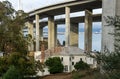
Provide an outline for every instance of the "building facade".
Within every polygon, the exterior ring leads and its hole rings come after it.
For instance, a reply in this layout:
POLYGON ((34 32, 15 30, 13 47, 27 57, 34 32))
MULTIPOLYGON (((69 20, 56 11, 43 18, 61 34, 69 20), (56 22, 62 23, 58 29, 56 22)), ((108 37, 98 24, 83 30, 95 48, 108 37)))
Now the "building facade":
MULTIPOLYGON (((71 71, 75 70, 74 66, 77 62, 82 61, 88 64, 88 66, 89 64, 91 68, 96 68, 97 66, 97 61, 96 63, 95 59, 92 58, 83 51, 83 50, 76 47, 55 47, 57 48, 50 49, 45 51, 43 56, 46 56, 44 57, 42 57, 42 53, 40 51, 38 55, 38 52, 35 53, 35 59, 38 60, 43 61, 44 60, 44 62, 49 58, 56 57, 60 57, 61 61, 64 66, 64 72, 73 72, 71 71), (45 58, 43 59, 41 58, 45 58)), ((47 68, 43 69, 45 70, 44 75, 50 74, 49 73, 47 68)), ((41 73, 42 74, 40 71, 39 74, 41 73)))

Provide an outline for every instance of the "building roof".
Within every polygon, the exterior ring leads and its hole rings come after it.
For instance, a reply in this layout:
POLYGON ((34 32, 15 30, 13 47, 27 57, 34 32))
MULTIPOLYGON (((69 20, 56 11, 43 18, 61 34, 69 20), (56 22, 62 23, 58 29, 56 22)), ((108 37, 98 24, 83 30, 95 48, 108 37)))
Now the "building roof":
POLYGON ((77 47, 68 46, 70 47, 57 47, 50 49, 46 50, 45 53, 45 57, 56 56, 56 55, 59 56, 71 56, 75 55, 73 56, 85 55, 84 50, 81 49, 77 47))

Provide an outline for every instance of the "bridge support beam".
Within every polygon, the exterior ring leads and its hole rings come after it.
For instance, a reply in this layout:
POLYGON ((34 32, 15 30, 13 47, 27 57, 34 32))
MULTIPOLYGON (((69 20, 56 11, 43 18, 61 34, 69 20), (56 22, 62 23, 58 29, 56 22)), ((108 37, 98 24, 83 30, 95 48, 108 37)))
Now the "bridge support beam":
POLYGON ((70 46, 74 46, 78 47, 78 23, 71 23, 70 32, 70 46))
POLYGON ((65 33, 65 45, 67 48, 70 44, 70 39, 69 41, 70 37, 70 7, 65 7, 65 26, 66 24, 65 33))
POLYGON ((36 21, 35 25, 36 23, 36 51, 40 51, 40 41, 39 43, 40 39, 40 30, 39 19, 39 15, 37 13, 35 16, 36 21))
POLYGON ((33 26, 33 22, 31 21, 30 21, 26 23, 28 27, 28 33, 31 37, 30 44, 28 47, 29 52, 30 51, 34 51, 34 44, 33 43, 34 35, 33 28, 34 30, 33 26))
POLYGON ((109 26, 104 26, 107 25, 105 20, 104 17, 110 16, 114 17, 117 16, 115 15, 120 16, 120 0, 103 0, 102 2, 103 6, 102 4, 102 11, 103 9, 102 13, 103 11, 102 16, 102 45, 101 46, 102 50, 100 51, 105 52, 106 51, 113 52, 114 50, 114 44, 115 40, 114 39, 114 35, 110 35, 109 33, 114 33, 114 27, 112 25, 108 27, 109 26), (110 5, 107 5, 108 4, 110 5))
POLYGON ((55 16, 49 16, 48 19, 48 49, 53 48, 51 47, 55 47, 56 43, 56 37, 57 39, 56 35, 56 31, 57 33, 56 29, 57 30, 55 26, 54 17, 55 16))
POLYGON ((84 34, 85 38, 85 42, 84 45, 85 47, 84 48, 87 53, 90 53, 88 52, 92 51, 92 10, 85 10, 85 36, 84 34))

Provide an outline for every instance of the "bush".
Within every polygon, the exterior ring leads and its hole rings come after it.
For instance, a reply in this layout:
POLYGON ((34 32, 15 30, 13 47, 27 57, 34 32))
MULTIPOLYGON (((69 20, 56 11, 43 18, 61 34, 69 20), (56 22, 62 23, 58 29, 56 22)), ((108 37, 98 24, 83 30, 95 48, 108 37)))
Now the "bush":
POLYGON ((10 67, 6 73, 4 74, 3 79, 22 79, 20 73, 14 66, 10 66, 10 67))
POLYGON ((7 63, 7 57, 5 55, 4 57, 0 57, 0 76, 4 76, 2 75, 8 70, 9 66, 7 63))
POLYGON ((75 73, 72 75, 72 79, 79 79, 83 76, 82 75, 78 73, 75 73))
POLYGON ((88 64, 83 62, 84 61, 80 61, 76 63, 74 67, 75 67, 76 70, 83 70, 91 68, 90 67, 88 64))
POLYGON ((64 67, 62 63, 61 62, 60 58, 58 57, 54 57, 52 58, 48 58, 50 59, 46 60, 45 64, 47 65, 50 73, 52 74, 59 73, 63 72, 64 67))

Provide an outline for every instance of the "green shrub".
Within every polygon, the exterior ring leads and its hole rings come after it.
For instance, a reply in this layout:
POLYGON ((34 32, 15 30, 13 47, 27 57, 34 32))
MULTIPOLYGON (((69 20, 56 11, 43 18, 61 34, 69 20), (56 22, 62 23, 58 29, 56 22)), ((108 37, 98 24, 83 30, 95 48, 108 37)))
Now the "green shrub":
POLYGON ((50 59, 46 60, 45 64, 47 65, 50 73, 52 74, 59 73, 63 72, 64 67, 62 63, 61 62, 60 58, 58 57, 54 57, 52 58, 48 58, 50 59))
POLYGON ((86 71, 76 71, 72 73, 72 79, 82 79, 87 75, 86 71))
POLYGON ((10 67, 6 73, 4 74, 3 79, 22 79, 22 78, 19 71, 13 66, 10 66, 10 67))
POLYGON ((90 67, 88 64, 82 61, 80 61, 76 63, 74 67, 75 67, 76 70, 83 70, 91 68, 90 67))
POLYGON ((72 77, 72 79, 79 79, 85 76, 78 73, 75 73, 72 77))

